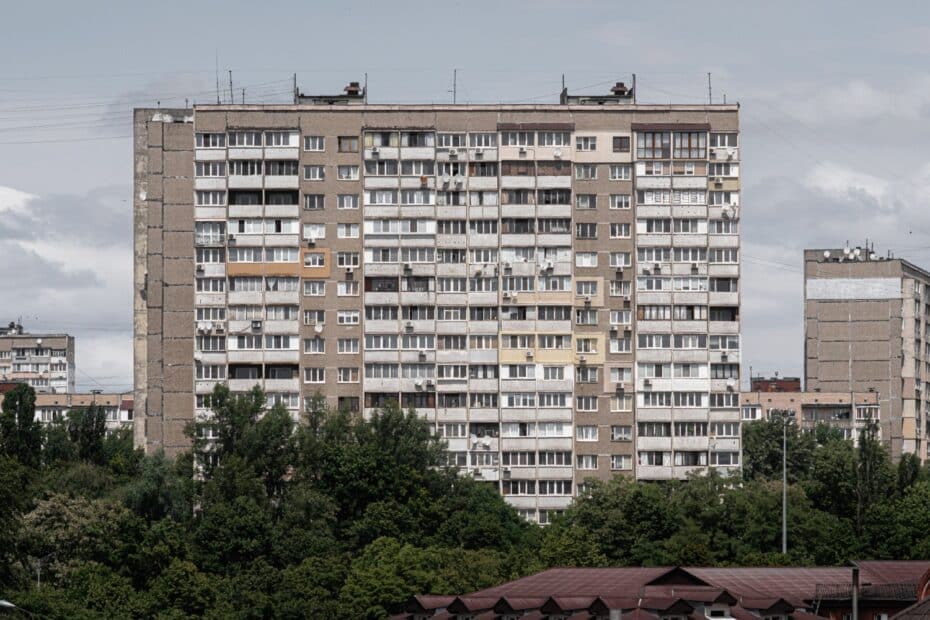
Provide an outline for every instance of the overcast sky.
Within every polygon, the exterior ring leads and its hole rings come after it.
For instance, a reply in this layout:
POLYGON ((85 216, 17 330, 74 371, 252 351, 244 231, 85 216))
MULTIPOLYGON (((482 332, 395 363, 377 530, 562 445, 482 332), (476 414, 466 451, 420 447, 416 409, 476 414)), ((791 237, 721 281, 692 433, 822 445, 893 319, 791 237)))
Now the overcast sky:
POLYGON ((77 337, 78 384, 80 388, 129 389, 132 377, 131 107, 215 101, 216 56, 224 87, 231 68, 237 102, 244 86, 246 102, 286 100, 294 72, 303 91, 338 93, 347 81, 368 75, 371 102, 449 102, 453 68, 458 68, 458 101, 556 102, 562 72, 571 91, 602 93, 613 82, 637 73, 640 102, 706 102, 708 72, 712 72, 713 98, 742 104, 743 372, 801 374, 803 366, 801 249, 863 242, 868 236, 881 254, 889 249, 923 266, 930 264, 930 13, 929 3, 776 2, 521 2, 468 0, 461 2, 169 2, 47 2, 32 0, 4 5, 0 71, 0 323, 21 317, 28 330, 68 331, 77 337))

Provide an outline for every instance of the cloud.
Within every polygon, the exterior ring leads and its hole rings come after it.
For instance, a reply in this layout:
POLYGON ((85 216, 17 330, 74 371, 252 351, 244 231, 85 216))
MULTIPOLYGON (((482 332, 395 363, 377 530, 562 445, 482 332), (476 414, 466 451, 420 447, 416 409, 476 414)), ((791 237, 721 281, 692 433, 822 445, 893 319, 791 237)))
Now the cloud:
POLYGON ((0 295, 0 322, 22 318, 25 327, 32 332, 67 332, 76 337, 78 387, 85 390, 105 385, 107 389, 128 389, 132 382, 132 260, 131 209, 125 199, 129 191, 127 187, 116 186, 98 189, 83 195, 63 194, 36 196, 8 187, 0 187, 0 295))

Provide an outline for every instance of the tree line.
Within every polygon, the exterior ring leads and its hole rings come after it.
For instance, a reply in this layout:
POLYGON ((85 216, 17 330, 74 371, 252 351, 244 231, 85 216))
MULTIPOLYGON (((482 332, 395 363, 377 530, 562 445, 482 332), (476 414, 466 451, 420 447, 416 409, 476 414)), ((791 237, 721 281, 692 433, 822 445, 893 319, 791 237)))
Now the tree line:
POLYGON ((401 609, 414 593, 460 593, 490 586, 553 566, 837 564, 852 558, 930 558, 930 476, 910 455, 894 466, 872 426, 865 430, 857 447, 826 426, 809 433, 791 427, 788 436, 789 554, 780 554, 782 423, 761 421, 744 427, 744 478, 724 478, 712 472, 682 482, 640 483, 619 476, 608 482, 588 481, 586 493, 548 527, 527 523, 503 501, 494 486, 474 480, 445 465, 443 445, 421 418, 390 405, 367 420, 348 412, 328 409, 321 397, 311 400, 299 425, 282 406, 267 408, 260 389, 236 396, 220 385, 212 396, 213 420, 189 426, 194 450, 175 459, 134 450, 130 431, 107 433, 102 408, 72 409, 67 418, 44 426, 35 420, 33 389, 21 385, 4 398, 0 422, 0 596, 41 618, 380 618, 401 609))

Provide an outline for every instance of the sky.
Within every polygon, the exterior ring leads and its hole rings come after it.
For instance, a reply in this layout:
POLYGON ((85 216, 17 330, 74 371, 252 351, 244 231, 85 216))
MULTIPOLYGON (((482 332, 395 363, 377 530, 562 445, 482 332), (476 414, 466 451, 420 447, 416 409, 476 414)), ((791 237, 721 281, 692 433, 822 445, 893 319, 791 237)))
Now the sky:
POLYGON ((726 1, 642 3, 584 0, 407 2, 403 1, 269 2, 83 2, 30 0, 4 6, 4 36, 0 38, 0 231, 0 324, 21 318, 28 331, 66 331, 77 337, 77 381, 79 389, 127 390, 132 386, 132 107, 215 101, 217 70, 225 90, 231 70, 235 100, 281 102, 288 100, 294 73, 304 92, 337 93, 350 80, 368 79, 370 102, 450 102, 453 69, 457 69, 459 102, 556 102, 562 74, 571 92, 605 93, 611 83, 637 75, 639 103, 706 103, 710 72, 713 100, 741 103, 743 374, 803 373, 802 249, 874 242, 876 248, 930 267, 930 85, 930 4, 923 2, 872 3, 841 1, 759 3, 726 1))

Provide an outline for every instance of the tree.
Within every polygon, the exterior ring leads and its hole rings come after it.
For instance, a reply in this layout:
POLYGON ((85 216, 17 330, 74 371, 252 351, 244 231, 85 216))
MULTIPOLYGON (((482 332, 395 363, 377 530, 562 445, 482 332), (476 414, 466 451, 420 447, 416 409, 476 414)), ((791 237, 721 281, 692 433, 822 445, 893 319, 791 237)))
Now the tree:
POLYGON ((42 443, 42 431, 40 422, 35 419, 35 390, 27 384, 19 384, 12 390, 4 395, 0 417, 0 451, 15 458, 28 467, 36 467, 40 463, 42 443))
POLYGON ((68 413, 68 430, 72 441, 77 447, 78 456, 81 460, 100 465, 105 462, 103 451, 103 441, 106 434, 106 417, 104 409, 98 405, 94 404, 88 407, 74 407, 68 413))
POLYGON ((877 421, 870 420, 860 433, 857 452, 855 486, 855 494, 857 502, 856 519, 856 535, 862 535, 865 516, 869 511, 874 503, 886 497, 888 490, 893 488, 893 477, 890 466, 887 450, 878 438, 879 428, 877 421))
MULTIPOLYGON (((783 421, 776 417, 770 420, 762 420, 744 424, 743 429, 743 471, 744 479, 749 480, 759 477, 769 480, 782 480, 783 440, 783 421)), ((804 478, 812 465, 814 450, 816 445, 815 434, 800 430, 796 424, 789 424, 787 428, 787 475, 789 483, 794 483, 804 478)))

